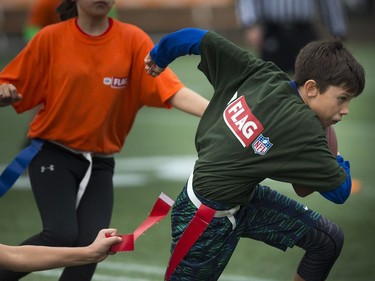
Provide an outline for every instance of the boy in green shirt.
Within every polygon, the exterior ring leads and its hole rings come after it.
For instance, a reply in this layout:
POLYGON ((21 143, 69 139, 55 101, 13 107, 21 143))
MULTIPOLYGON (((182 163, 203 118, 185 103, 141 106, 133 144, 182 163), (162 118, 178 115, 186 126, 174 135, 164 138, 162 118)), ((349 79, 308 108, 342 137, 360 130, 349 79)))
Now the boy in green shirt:
POLYGON ((340 155, 332 155, 326 140, 325 129, 341 121, 349 112, 349 102, 364 90, 365 76, 363 68, 339 40, 318 41, 310 43, 301 50, 296 60, 294 80, 272 63, 258 59, 214 32, 199 29, 187 28, 165 36, 151 51, 145 59, 147 73, 156 77, 177 57, 188 54, 201 55, 201 60, 197 68, 204 73, 214 89, 214 94, 199 124, 195 139, 198 156, 193 172, 182 192, 178 197, 172 211, 172 254, 165 280, 217 280, 228 262, 240 238, 245 237, 261 241, 285 251, 289 247, 298 246, 306 251, 293 280, 319 281, 326 279, 343 246, 344 236, 340 227, 306 206, 260 183, 267 178, 288 183, 319 193, 328 200, 338 204, 343 204, 350 194, 351 187, 350 164, 340 155))

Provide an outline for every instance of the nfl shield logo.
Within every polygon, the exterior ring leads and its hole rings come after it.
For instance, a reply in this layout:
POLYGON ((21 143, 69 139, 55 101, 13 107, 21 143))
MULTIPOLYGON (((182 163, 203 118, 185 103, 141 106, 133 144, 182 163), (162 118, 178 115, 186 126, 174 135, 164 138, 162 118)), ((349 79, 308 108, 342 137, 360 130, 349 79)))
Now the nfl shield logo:
POLYGON ((252 147, 255 153, 261 155, 265 155, 268 151, 273 145, 269 140, 269 138, 268 137, 264 137, 261 133, 257 138, 252 144, 252 147))

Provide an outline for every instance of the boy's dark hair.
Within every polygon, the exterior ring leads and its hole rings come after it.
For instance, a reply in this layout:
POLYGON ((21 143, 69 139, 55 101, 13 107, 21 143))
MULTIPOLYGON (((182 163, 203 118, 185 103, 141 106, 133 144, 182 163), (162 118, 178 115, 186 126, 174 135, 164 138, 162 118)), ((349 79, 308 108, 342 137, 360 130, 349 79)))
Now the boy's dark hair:
POLYGON ((354 97, 358 96, 363 91, 365 84, 365 73, 362 66, 353 56, 350 51, 346 48, 341 40, 337 39, 332 39, 324 41, 313 41, 301 49, 296 59, 294 79, 297 85, 300 86, 304 84, 307 80, 312 79, 317 82, 317 86, 321 93, 325 92, 329 86, 343 86, 346 91, 354 97))
POLYGON ((78 16, 78 13, 75 1, 67 0, 63 0, 56 10, 57 12, 60 16, 61 21, 63 21, 78 16))

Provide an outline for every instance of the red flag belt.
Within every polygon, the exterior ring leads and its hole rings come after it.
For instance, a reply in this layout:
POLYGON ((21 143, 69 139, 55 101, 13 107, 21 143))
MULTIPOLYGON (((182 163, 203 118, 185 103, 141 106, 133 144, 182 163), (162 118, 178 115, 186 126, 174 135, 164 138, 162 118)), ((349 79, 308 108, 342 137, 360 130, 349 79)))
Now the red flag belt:
POLYGON ((134 251, 134 246, 135 242, 145 231, 158 222, 164 218, 168 213, 174 203, 173 200, 163 193, 161 193, 154 206, 151 212, 147 218, 132 234, 128 234, 120 235, 122 238, 122 242, 114 245, 110 248, 112 252, 119 252, 134 251))
MULTIPOLYGON (((193 245, 205 230, 215 215, 216 211, 205 205, 201 204, 192 220, 187 227, 176 245, 171 257, 169 263, 166 273, 166 281, 168 281, 178 265, 193 245)), ((166 216, 174 203, 173 200, 163 193, 161 193, 150 214, 146 220, 131 234, 120 235, 122 238, 122 242, 111 247, 111 252, 119 252, 134 251, 134 245, 136 240, 148 229, 166 216)))
POLYGON ((201 204, 192 220, 189 224, 185 230, 177 243, 170 259, 168 267, 166 273, 166 281, 168 281, 176 268, 181 261, 193 245, 205 230, 213 218, 216 212, 215 210, 203 204, 201 204))

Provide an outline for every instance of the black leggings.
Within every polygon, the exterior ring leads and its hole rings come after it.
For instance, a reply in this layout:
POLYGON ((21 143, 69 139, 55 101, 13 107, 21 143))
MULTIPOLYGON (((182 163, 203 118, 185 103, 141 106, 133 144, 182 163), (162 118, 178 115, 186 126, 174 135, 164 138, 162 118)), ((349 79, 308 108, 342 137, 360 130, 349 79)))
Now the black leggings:
POLYGON ((310 230, 296 245, 306 250, 306 252, 299 265, 297 272, 305 281, 321 281, 326 279, 333 265, 340 254, 344 241, 344 235, 342 231, 338 226, 322 216, 318 221, 315 227, 310 230))
MULTIPOLYGON (((38 209, 41 217, 43 228, 42 232, 33 236, 26 240, 21 244, 34 245, 59 246, 85 246, 92 243, 100 229, 109 227, 113 205, 113 182, 114 158, 93 157, 92 173, 85 192, 77 209, 75 203, 79 184, 88 169, 89 163, 83 156, 66 150, 56 145, 46 142, 39 153, 29 165, 29 174, 33 192, 38 209)), ((59 280, 64 281, 90 281, 96 269, 96 264, 85 265, 65 268, 59 280)), ((29 273, 18 273, 6 270, 0 270, 0 281, 10 281, 17 280, 29 273)))

